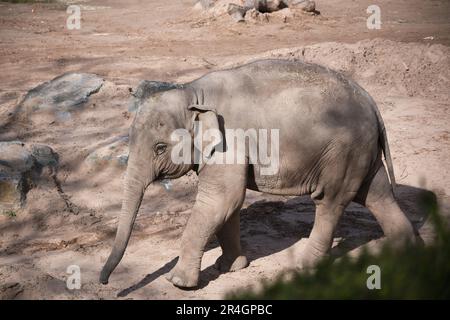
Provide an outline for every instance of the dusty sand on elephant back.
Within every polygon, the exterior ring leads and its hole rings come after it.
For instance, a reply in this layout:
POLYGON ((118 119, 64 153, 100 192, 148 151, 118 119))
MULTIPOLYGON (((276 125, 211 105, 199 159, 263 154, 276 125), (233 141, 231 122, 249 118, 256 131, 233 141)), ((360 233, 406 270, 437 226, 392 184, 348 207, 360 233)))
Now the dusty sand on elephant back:
MULTIPOLYGON (((66 193, 79 210, 77 215, 70 213, 51 181, 44 177, 28 195, 27 206, 14 217, 0 216, 0 298, 74 299, 91 298, 114 299, 220 298, 230 291, 256 286, 263 279, 271 280, 281 271, 292 266, 310 231, 314 217, 314 206, 308 197, 280 197, 248 192, 242 215, 241 229, 243 246, 251 262, 248 268, 235 273, 221 274, 212 266, 220 251, 215 240, 209 245, 203 261, 200 288, 191 292, 174 288, 163 276, 175 265, 181 233, 189 216, 196 192, 196 176, 192 175, 174 181, 170 191, 158 184, 147 191, 126 255, 106 287, 97 283, 98 273, 109 252, 119 214, 124 166, 112 160, 126 152, 126 136, 133 114, 128 111, 129 92, 141 79, 182 82, 191 80, 209 71, 267 57, 297 59, 320 63, 342 72, 358 81, 376 100, 386 122, 398 184, 397 197, 402 207, 427 242, 434 237, 427 218, 414 202, 422 189, 435 191, 447 215, 450 192, 450 126, 449 82, 450 78, 449 1, 379 1, 383 16, 382 30, 370 31, 365 27, 366 9, 371 1, 317 1, 321 15, 314 17, 305 15, 293 21, 244 24, 237 24, 226 17, 208 18, 191 9, 194 1, 178 1, 168 4, 163 0, 122 2, 106 1, 83 1, 83 18, 81 31, 65 30, 65 7, 57 4, 33 5, 0 3, 0 139, 49 144, 61 155, 61 166, 58 176, 66 193), (11 121, 15 107, 28 90, 67 71, 98 73, 107 81, 80 111, 73 112, 69 121, 55 121, 51 115, 35 114, 28 120, 21 118, 11 121), (82 289, 70 291, 66 287, 68 265, 79 265, 82 272, 82 289)), ((368 211, 352 204, 347 210, 338 228, 332 253, 338 257, 345 253, 356 254, 364 246, 377 250, 383 241, 380 228, 368 211)))

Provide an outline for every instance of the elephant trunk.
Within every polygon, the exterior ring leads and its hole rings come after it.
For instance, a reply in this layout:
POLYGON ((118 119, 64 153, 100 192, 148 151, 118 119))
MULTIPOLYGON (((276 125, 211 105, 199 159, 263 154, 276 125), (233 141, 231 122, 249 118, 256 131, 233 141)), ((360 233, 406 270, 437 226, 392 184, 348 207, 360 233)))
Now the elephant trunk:
POLYGON ((100 281, 103 284, 107 284, 111 273, 112 273, 122 258, 131 235, 132 229, 146 188, 153 179, 153 177, 145 179, 139 169, 145 168, 135 163, 130 163, 129 161, 124 187, 124 198, 117 231, 112 251, 108 259, 101 272, 100 281))

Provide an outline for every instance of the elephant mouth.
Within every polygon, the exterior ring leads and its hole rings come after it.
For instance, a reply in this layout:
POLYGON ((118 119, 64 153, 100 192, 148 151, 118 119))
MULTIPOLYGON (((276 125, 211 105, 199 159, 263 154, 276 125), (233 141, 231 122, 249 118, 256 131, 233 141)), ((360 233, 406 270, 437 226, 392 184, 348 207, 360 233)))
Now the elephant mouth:
POLYGON ((168 174, 162 174, 158 176, 155 180, 156 181, 163 182, 161 181, 175 179, 179 178, 185 174, 172 173, 168 174))
POLYGON ((164 180, 173 179, 175 179, 175 175, 174 174, 166 173, 159 173, 161 174, 157 175, 154 181, 156 181, 160 182, 164 180))
POLYGON ((179 168, 178 166, 175 168, 171 168, 170 172, 169 170, 161 171, 156 177, 154 181, 159 181, 179 178, 183 176, 190 170, 195 168, 188 167, 184 166, 180 166, 179 168))

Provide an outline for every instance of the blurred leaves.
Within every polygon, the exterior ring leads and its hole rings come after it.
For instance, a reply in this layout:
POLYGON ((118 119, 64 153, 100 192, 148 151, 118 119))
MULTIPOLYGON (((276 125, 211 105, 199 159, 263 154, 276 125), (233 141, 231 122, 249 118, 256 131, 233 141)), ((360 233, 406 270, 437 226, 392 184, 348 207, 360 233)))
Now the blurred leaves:
POLYGON ((277 281, 270 284, 266 283, 261 291, 257 293, 250 291, 230 294, 227 298, 236 299, 450 299, 450 233, 448 228, 439 212, 436 196, 430 192, 424 192, 418 199, 419 205, 427 211, 436 233, 436 240, 430 245, 409 245, 401 249, 392 249, 389 245, 385 245, 378 254, 374 255, 365 250, 356 258, 350 258, 346 256, 336 261, 329 258, 322 261, 314 272, 296 272, 280 275, 277 281), (381 269, 381 289, 368 290, 366 283, 371 273, 367 273, 367 268, 371 265, 378 265, 381 269))
POLYGON ((17 216, 15 211, 11 210, 9 210, 2 213, 6 216, 7 216, 11 218, 13 218, 17 216))
POLYGON ((50 3, 56 1, 54 0, 3 0, 4 2, 19 3, 50 3))

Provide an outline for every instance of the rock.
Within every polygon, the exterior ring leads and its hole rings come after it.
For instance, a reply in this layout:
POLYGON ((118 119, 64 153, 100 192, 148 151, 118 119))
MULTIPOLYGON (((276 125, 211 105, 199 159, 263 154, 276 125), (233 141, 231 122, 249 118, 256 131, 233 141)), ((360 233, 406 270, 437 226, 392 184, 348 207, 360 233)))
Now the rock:
POLYGON ((41 174, 43 167, 50 167, 53 173, 58 164, 58 156, 50 147, 43 145, 27 145, 19 141, 13 141, 11 142, 0 142, 0 212, 12 211, 21 208, 25 204, 27 192, 35 185, 35 180, 41 174))
POLYGON ((244 16, 246 15, 246 9, 244 9, 244 7, 231 3, 230 3, 227 9, 227 13, 231 16, 234 21, 239 22, 244 22, 245 20, 244 16))
POLYGON ((36 163, 42 167, 48 167, 55 168, 58 166, 59 158, 58 154, 57 154, 48 146, 39 144, 35 144, 31 146, 31 153, 35 159, 36 163))
POLYGON ((315 3, 314 1, 306 0, 293 0, 290 2, 290 6, 293 7, 298 8, 305 12, 309 12, 312 13, 316 12, 316 8, 315 3))
POLYGON ((255 9, 251 9, 249 10, 248 10, 245 16, 245 20, 248 22, 269 22, 269 14, 267 13, 262 13, 258 11, 255 9))
POLYGON ((216 0, 202 0, 198 1, 198 2, 203 10, 206 10, 210 8, 215 5, 216 0))
POLYGON ((28 92, 21 104, 21 108, 28 114, 38 111, 45 111, 55 113, 57 120, 65 121, 70 119, 70 112, 81 106, 88 101, 89 96, 99 91, 105 81, 103 79, 94 74, 78 73, 66 73, 34 88, 28 92))
POLYGON ((285 8, 280 10, 279 10, 270 14, 270 18, 269 16, 270 21, 277 21, 281 22, 286 23, 293 19, 294 17, 294 15, 290 8, 285 8))
POLYGON ((5 171, 7 170, 13 172, 25 172, 30 170, 34 164, 34 160, 31 154, 25 146, 25 144, 19 141, 14 141, 10 142, 0 142, 0 170, 5 171))
POLYGON ((201 2, 199 1, 198 1, 194 4, 193 9, 193 10, 198 11, 202 11, 205 9, 202 6, 201 2))
POLYGON ((24 205, 26 198, 26 194, 30 188, 24 188, 23 180, 21 175, 12 175, 10 174, 6 175, 0 172, 0 214, 11 212, 20 208, 24 205))
POLYGON ((244 0, 216 0, 218 1, 214 1, 213 5, 208 8, 203 10, 207 15, 207 16, 214 17, 218 17, 228 13, 230 4, 233 4, 242 7, 244 7, 244 0))
POLYGON ((0 286, 0 299, 3 300, 12 300, 16 298, 18 296, 24 291, 24 287, 22 284, 15 282, 9 282, 1 285, 0 286))
POLYGON ((206 7, 202 7, 206 12, 215 17, 221 16, 226 11, 234 21, 239 22, 247 21, 254 22, 264 22, 280 20, 286 22, 294 16, 288 11, 283 11, 291 9, 295 10, 297 9, 302 12, 307 12, 313 14, 319 14, 319 12, 315 10, 315 2, 308 0, 218 0, 213 2, 213 5, 210 4, 206 7))
POLYGON ((258 21, 258 17, 260 13, 255 9, 251 9, 246 12, 245 17, 246 22, 256 22, 258 21))
POLYGON ((31 170, 34 164, 34 159, 30 152, 25 148, 25 144, 18 142, 0 142, 0 212, 4 213, 6 211, 15 210, 23 206, 26 198, 26 194, 31 187, 31 170))
POLYGON ((103 167, 110 166, 110 165, 123 168, 126 167, 128 160, 128 136, 119 136, 112 142, 91 152, 86 159, 87 164, 95 169, 98 169, 103 167))
POLYGON ((253 3, 254 8, 258 11, 262 13, 269 13, 274 12, 283 8, 286 7, 284 1, 280 0, 254 0, 253 3))

